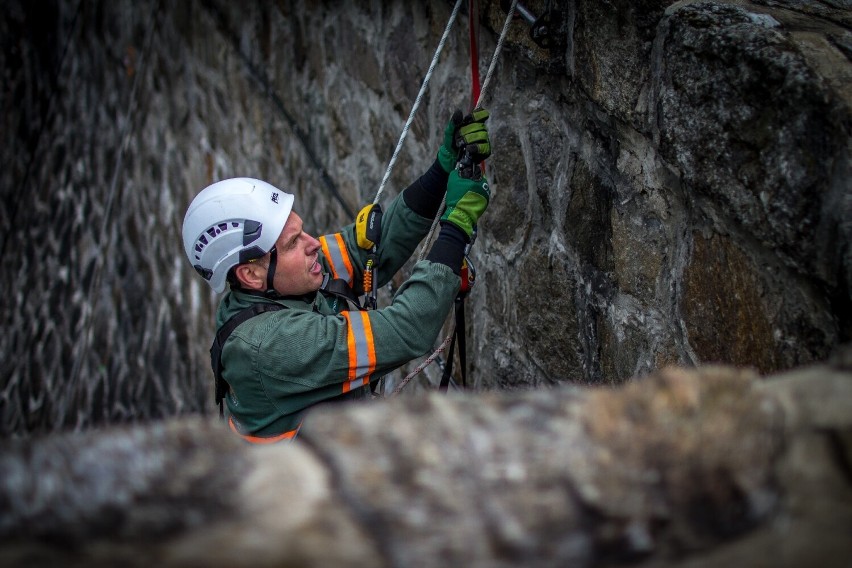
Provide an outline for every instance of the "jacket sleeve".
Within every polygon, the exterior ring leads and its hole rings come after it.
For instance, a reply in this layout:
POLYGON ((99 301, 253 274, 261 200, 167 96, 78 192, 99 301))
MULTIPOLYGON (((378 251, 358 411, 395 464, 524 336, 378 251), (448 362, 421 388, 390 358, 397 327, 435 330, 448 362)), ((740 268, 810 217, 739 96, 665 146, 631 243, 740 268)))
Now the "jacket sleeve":
MULTIPOLYGON (((425 173, 396 197, 384 211, 380 243, 378 250, 378 286, 384 286, 412 255, 428 231, 445 193, 448 176, 436 161, 425 173)), ((337 232, 319 237, 322 247, 324 268, 335 278, 344 279, 358 295, 363 294, 363 276, 369 252, 357 246, 354 222, 337 232)))
POLYGON ((297 310, 283 310, 267 316, 261 329, 254 330, 253 337, 244 337, 244 347, 253 346, 245 355, 252 360, 267 396, 281 406, 293 403, 292 397, 311 397, 310 404, 340 395, 369 384, 372 379, 380 377, 409 361, 426 353, 431 348, 452 305, 459 286, 459 279, 447 265, 424 260, 416 264, 412 275, 397 292, 391 304, 383 308, 370 311, 354 311, 333 315, 297 310))

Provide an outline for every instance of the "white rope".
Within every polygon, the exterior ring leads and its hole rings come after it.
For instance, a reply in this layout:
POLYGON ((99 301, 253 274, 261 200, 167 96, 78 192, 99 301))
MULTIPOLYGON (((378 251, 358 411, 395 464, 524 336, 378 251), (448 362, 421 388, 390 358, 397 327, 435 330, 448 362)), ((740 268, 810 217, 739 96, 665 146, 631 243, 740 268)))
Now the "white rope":
MULTIPOLYGON (((502 29, 484 81, 474 108, 479 108, 484 100, 487 89, 489 85, 511 23, 513 19, 518 0, 512 0, 512 2, 502 29)), ((403 379, 391 395, 397 395, 410 380, 432 362, 448 345, 453 335, 454 327, 444 341, 428 358, 403 379)), ((423 260, 429 247, 437 226, 445 208, 445 198, 441 204, 422 246, 418 261, 423 260)))
POLYGON ((462 3, 462 0, 457 0, 454 8, 425 77, 410 113, 401 133, 399 140, 380 185, 374 200, 374 204, 377 204, 382 193, 390 176, 405 139, 418 109, 442 50, 453 26, 462 3))
MULTIPOLYGON (((493 55, 477 101, 474 108, 479 108, 483 102, 497 63, 500 54, 508 32, 509 27, 513 19, 518 0, 512 0, 512 2, 502 29, 493 55)), ((433 237, 441 216, 445 208, 445 200, 443 200, 435 217, 424 241, 420 253, 418 257, 418 261, 423 260, 433 237)))
POLYGON ((500 35, 485 78, 482 85, 479 97, 474 108, 479 108, 483 101, 501 51, 511 23, 513 19, 518 0, 512 0, 503 28, 500 35))
MULTIPOLYGON (((509 32, 509 26, 512 22, 512 18, 515 14, 515 9, 518 4, 518 0, 512 0, 512 4, 509 8, 509 12, 506 16, 506 20, 503 24, 503 29, 500 33, 500 37, 497 41, 497 46, 494 50, 494 55, 491 56, 491 62, 488 66, 488 71, 485 75, 485 80, 482 84, 482 88, 479 92, 479 98, 473 108, 479 108, 485 98, 485 94, 491 81, 491 77, 494 73, 494 70, 497 66, 497 60, 500 56, 500 52, 503 51, 503 44, 506 40, 506 36, 509 32)), ((425 238, 417 260, 419 261, 424 259, 431 243, 440 219, 446 205, 446 198, 441 204, 429 230, 425 238)))

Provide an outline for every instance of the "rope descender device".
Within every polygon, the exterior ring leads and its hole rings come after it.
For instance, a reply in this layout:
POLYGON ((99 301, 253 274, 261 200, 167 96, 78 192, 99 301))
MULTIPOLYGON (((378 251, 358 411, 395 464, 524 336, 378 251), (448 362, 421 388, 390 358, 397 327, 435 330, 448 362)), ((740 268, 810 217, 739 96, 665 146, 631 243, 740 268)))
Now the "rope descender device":
POLYGON ((474 163, 473 159, 468 151, 465 149, 456 165, 456 168, 460 177, 468 179, 477 180, 481 179, 482 175, 482 169, 484 166, 484 161, 480 164, 474 163))
POLYGON ((378 203, 373 203, 362 208, 356 217, 355 227, 357 244, 360 248, 368 251, 363 278, 363 289, 365 296, 365 307, 374 310, 377 306, 377 283, 378 248, 381 238, 381 232, 382 208, 378 203))

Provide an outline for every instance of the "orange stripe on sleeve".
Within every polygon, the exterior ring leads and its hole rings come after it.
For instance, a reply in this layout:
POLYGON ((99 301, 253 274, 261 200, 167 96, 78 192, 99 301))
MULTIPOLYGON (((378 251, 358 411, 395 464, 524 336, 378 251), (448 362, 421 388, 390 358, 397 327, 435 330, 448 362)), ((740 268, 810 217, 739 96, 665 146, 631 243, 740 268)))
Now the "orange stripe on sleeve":
POLYGON ((361 315, 365 332, 365 337, 367 345, 369 364, 369 371, 366 377, 368 384, 370 375, 374 372, 376 365, 376 359, 375 346, 370 318, 369 317, 369 312, 363 311, 358 313, 361 315))
POLYGON ((325 236, 320 236, 319 240, 321 244, 322 251, 325 257, 328 261, 328 264, 331 270, 333 278, 339 278, 339 277, 335 269, 331 254, 329 250, 327 241, 325 236))
POLYGON ((343 385, 343 392, 345 393, 351 391, 351 382, 356 378, 357 360, 357 348, 355 334, 352 328, 349 312, 343 312, 342 315, 346 319, 347 325, 348 360, 349 364, 347 381, 343 385))
POLYGON ((346 280, 351 284, 354 273, 354 271, 351 259, 349 256, 342 234, 338 233, 333 235, 337 242, 341 253, 341 256, 348 273, 346 280))
POLYGON ((376 367, 376 353, 371 322, 368 311, 349 311, 342 314, 347 322, 347 343, 349 368, 347 374, 347 378, 342 387, 344 393, 351 391, 352 389, 368 385, 370 381, 370 377, 376 367))

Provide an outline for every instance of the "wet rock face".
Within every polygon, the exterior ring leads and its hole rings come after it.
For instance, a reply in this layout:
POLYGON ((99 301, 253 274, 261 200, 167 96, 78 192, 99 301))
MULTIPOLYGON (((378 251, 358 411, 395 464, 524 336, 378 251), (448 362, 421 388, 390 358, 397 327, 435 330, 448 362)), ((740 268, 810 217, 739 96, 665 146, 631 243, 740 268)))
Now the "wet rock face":
MULTIPOLYGON (((472 255, 481 276, 468 302, 470 371, 477 388, 515 388, 562 383, 617 383, 673 363, 731 362, 769 372, 824 358, 835 346, 852 338, 852 192, 850 188, 850 17, 840 1, 578 1, 567 3, 527 2, 537 16, 552 7, 553 49, 543 49, 531 41, 521 20, 514 22, 487 96, 494 150, 487 172, 495 192, 472 255)), ((259 3, 246 7, 216 0, 153 2, 47 3, 37 15, 23 2, 6 2, 2 11, 2 52, 5 159, 2 180, 4 334, 0 334, 0 432, 22 434, 212 410, 208 351, 215 299, 183 258, 179 231, 185 207, 196 192, 213 181, 242 174, 263 178, 297 194, 297 209, 314 234, 344 225, 360 205, 373 199, 452 7, 447 3, 259 3)), ((464 13, 448 41, 384 195, 389 199, 430 164, 452 108, 469 106, 469 54, 464 13)), ((497 1, 480 3, 482 75, 505 17, 497 1)))
POLYGON ((656 36, 656 28, 666 6, 673 3, 669 0, 651 0, 637 2, 621 1, 604 3, 586 2, 577 2, 573 15, 574 21, 572 49, 568 54, 569 68, 583 91, 609 114, 640 129, 644 127, 647 108, 639 102, 646 95, 651 72, 651 53, 653 41, 656 36))

